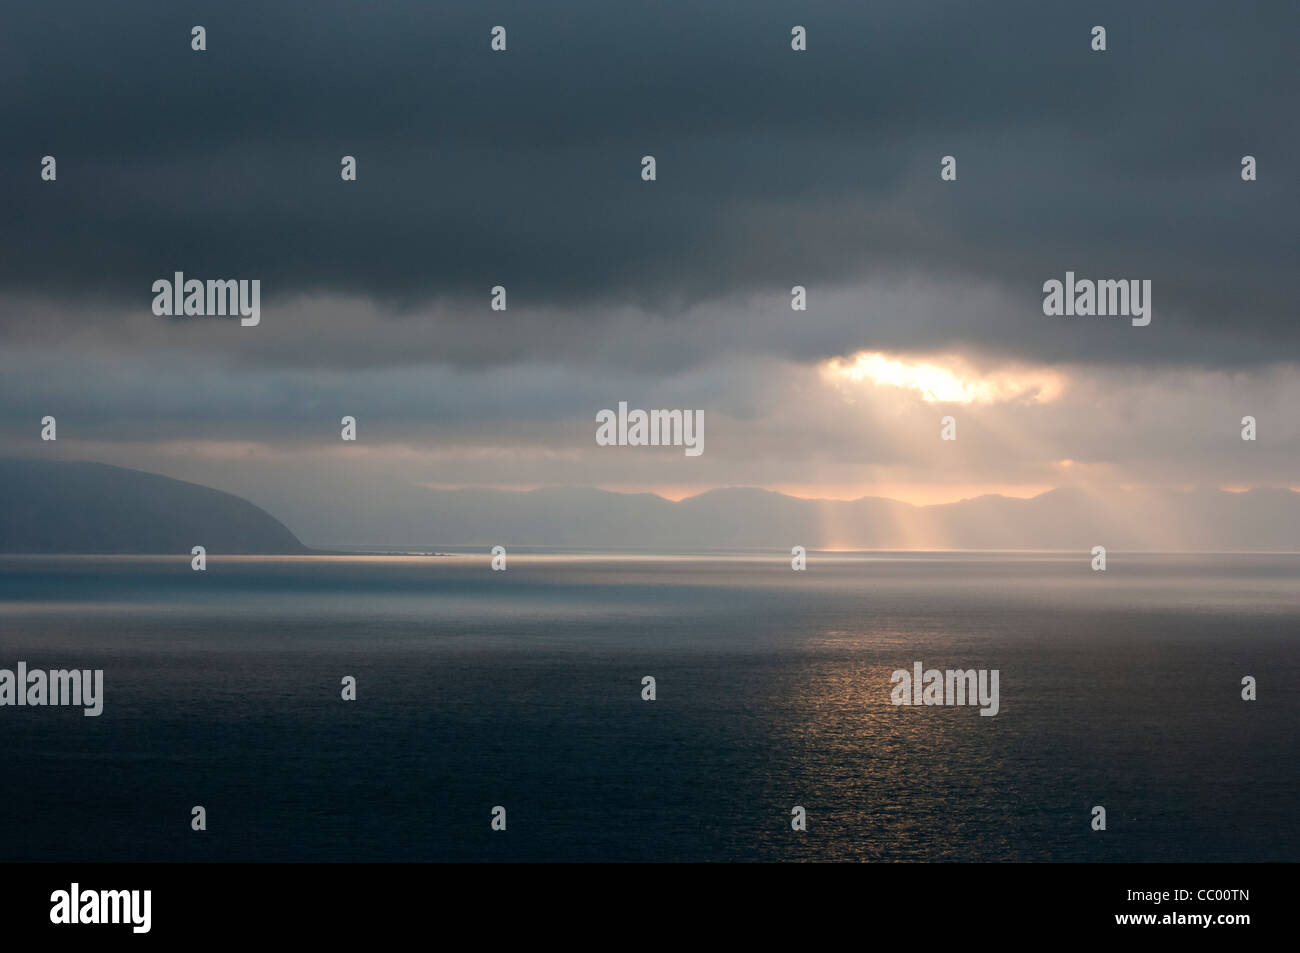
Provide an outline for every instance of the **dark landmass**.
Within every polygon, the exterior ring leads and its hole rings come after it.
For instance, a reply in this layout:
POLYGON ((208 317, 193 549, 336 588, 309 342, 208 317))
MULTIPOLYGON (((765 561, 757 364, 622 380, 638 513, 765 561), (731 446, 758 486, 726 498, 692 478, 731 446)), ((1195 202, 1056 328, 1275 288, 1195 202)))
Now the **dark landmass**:
POLYGON ((312 551, 278 520, 250 502, 224 492, 154 474, 95 463, 0 459, 0 553, 189 553, 193 546, 202 545, 209 554, 304 554, 312 551))

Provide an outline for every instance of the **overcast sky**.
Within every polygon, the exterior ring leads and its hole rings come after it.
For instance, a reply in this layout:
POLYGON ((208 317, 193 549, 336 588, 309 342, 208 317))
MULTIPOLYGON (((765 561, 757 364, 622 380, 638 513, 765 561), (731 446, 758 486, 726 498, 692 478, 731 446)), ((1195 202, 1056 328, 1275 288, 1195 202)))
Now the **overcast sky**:
POLYGON ((442 486, 588 485, 680 495, 720 485, 758 485, 810 496, 886 495, 923 503, 993 491, 1024 496, 1058 485, 1300 486, 1300 332, 1293 286, 1300 252, 1295 181, 1298 6, 1288 3, 799 2, 258 3, 34 3, 6 11, 0 35, 0 342, 0 433, 7 455, 99 460, 178 476, 243 494, 263 505, 330 501, 382 479, 442 486), (151 284, 178 270, 191 277, 260 279, 262 323, 155 317, 151 284), (704 410, 706 451, 595 446, 595 414, 618 405, 704 410), (1043 315, 1043 283, 1071 270, 1081 277, 1151 280, 1152 322, 1043 315), (57 445, 39 441, 43 415, 58 417, 57 445), (338 439, 343 414, 358 418, 358 443, 338 439), (790 310, 794 284, 808 287, 808 311, 790 310), (940 181, 942 156, 957 157, 957 182, 940 181), (489 309, 492 286, 507 287, 508 311, 489 309), (656 156, 658 181, 641 181, 641 156, 656 156), (1242 182, 1241 156, 1257 157, 1258 181, 1242 182), (958 440, 939 441, 942 416, 957 418, 958 440), (340 179, 341 156, 357 157, 358 181, 340 179), (1240 440, 1242 416, 1258 418, 1257 442, 1240 440), (790 50, 793 25, 807 27, 808 51, 790 50), (507 52, 488 48, 495 24, 507 27, 507 52), (57 157, 57 181, 41 181, 41 156, 57 157), (193 25, 207 28, 207 51, 190 50, 193 25), (1107 27, 1107 51, 1090 49, 1095 24, 1107 27))

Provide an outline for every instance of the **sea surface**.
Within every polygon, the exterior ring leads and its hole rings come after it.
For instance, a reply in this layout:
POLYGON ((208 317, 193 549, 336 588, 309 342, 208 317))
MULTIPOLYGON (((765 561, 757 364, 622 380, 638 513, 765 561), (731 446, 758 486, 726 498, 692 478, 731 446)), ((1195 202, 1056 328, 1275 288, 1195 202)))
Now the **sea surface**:
POLYGON ((80 708, 0 706, 0 861, 291 861, 1300 861, 1300 555, 1109 555, 1107 572, 1091 572, 1089 554, 810 554, 807 572, 792 572, 787 553, 683 557, 512 554, 503 573, 482 553, 444 556, 210 557, 205 573, 190 570, 190 557, 0 557, 0 667, 103 669, 104 713, 86 718, 80 708), (919 661, 927 668, 998 669, 1000 713, 988 718, 972 706, 894 706, 890 673, 919 661), (191 831, 192 806, 206 807, 207 830, 191 831), (357 700, 341 700, 342 677, 356 677, 357 700), (1107 830, 1091 830, 1093 806, 1106 807, 1107 830), (792 807, 806 808, 807 830, 791 830, 792 807), (491 830, 493 807, 506 807, 506 831, 491 830), (1241 682, 1257 678, 1258 701, 1243 701, 1241 682), (643 676, 656 678, 657 699, 642 700, 643 676))

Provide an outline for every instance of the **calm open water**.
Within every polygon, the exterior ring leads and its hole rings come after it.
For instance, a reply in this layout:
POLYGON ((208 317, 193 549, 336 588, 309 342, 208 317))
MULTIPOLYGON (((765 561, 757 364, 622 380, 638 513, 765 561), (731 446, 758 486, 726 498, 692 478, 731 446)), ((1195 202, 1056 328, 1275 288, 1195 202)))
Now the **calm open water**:
POLYGON ((87 719, 78 708, 0 707, 0 860, 1009 860, 1300 860, 1300 555, 1109 555, 1107 573, 1092 573, 1085 555, 812 554, 805 574, 777 553, 760 557, 511 556, 507 572, 490 572, 487 554, 445 557, 210 558, 206 573, 191 572, 188 557, 0 557, 0 668, 103 668, 106 697, 102 716, 87 719), (890 673, 920 660, 926 667, 999 669, 1001 713, 981 718, 976 707, 892 706, 890 673), (1259 701, 1241 701, 1241 676, 1258 678, 1259 701), (191 806, 207 807, 208 831, 190 830, 191 806), (1108 831, 1090 830, 1092 805, 1107 807, 1108 831), (340 700, 342 676, 358 678, 358 700, 340 700), (508 830, 490 831, 492 806, 506 806, 508 830), (641 700, 641 676, 657 677, 658 700, 641 700), (808 809, 807 832, 789 827, 794 804, 808 809))

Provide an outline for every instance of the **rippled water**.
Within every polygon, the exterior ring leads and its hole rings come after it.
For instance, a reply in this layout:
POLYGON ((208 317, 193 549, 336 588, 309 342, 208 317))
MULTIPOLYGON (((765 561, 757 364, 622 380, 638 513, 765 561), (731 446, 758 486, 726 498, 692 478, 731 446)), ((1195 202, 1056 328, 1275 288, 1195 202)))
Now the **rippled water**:
POLYGON ((207 573, 192 573, 188 558, 0 558, 0 668, 103 668, 106 700, 98 719, 64 708, 0 708, 0 859, 81 860, 778 860, 1300 860, 1300 649, 1300 556, 1109 556, 1107 573, 1091 573, 1086 555, 812 555, 807 573, 792 573, 788 557, 511 556, 508 572, 490 572, 486 555, 443 557, 210 558, 207 573), (926 667, 999 669, 1000 714, 982 718, 975 707, 903 707, 890 704, 890 672, 921 660, 926 667), (1259 701, 1240 700, 1242 675, 1259 679, 1259 701), (358 678, 358 701, 339 700, 342 676, 358 678), (1107 807, 1108 831, 1090 831, 1092 805, 1107 807), (507 807, 508 831, 489 830, 492 806, 507 807), (658 700, 641 701, 641 676, 657 677, 658 700), (208 810, 208 831, 190 831, 190 808, 208 810), (808 831, 790 830, 792 806, 808 809, 808 831))

